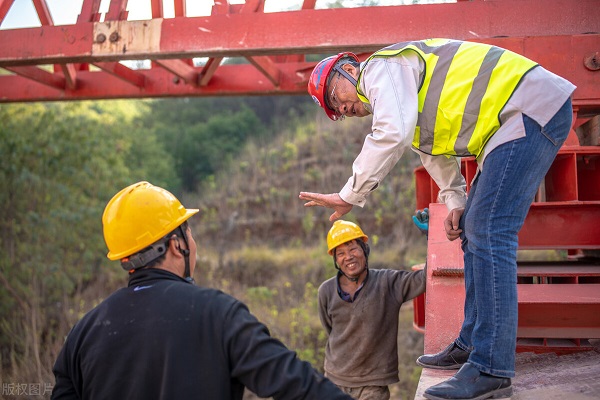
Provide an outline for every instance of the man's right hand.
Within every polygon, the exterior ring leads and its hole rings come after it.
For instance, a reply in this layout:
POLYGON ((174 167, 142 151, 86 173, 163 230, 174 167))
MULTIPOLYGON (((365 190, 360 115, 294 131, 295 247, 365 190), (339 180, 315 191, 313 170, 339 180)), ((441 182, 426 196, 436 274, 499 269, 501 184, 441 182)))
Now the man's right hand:
POLYGON ((447 238, 452 241, 458 238, 462 232, 462 229, 459 229, 459 223, 460 219, 464 212, 464 208, 456 208, 451 210, 448 215, 444 221, 444 226, 446 233, 447 238))
POLYGON ((344 201, 339 195, 338 193, 328 194, 323 194, 307 192, 301 192, 299 196, 300 199, 308 202, 303 205, 306 207, 320 206, 333 209, 334 213, 330 216, 329 220, 334 221, 351 211, 353 207, 353 205, 344 201))

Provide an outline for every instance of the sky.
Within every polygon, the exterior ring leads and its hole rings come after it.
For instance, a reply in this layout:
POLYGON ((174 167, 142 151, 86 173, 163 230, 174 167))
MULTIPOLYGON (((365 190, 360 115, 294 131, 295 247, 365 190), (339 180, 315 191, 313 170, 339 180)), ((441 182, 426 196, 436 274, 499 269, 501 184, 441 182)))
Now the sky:
MULTIPOLYGON (((39 19, 31 0, 15 0, 1 25, 0 29, 13 29, 40 26, 39 19)), ((55 25, 69 25, 75 23, 84 0, 46 0, 50 12, 55 25)), ((128 20, 144 20, 151 19, 150 0, 129 0, 127 9, 129 13, 128 20)), ((210 14, 214 0, 186 0, 187 17, 206 16, 210 14)), ((273 12, 300 9, 304 0, 265 0, 265 12, 273 12)), ((174 17, 173 1, 163 0, 165 18, 174 17)), ((379 0, 379 5, 393 5, 412 4, 414 0, 379 0)), ((100 12, 104 13, 108 11, 110 0, 101 0, 100 12)), ((344 0, 344 5, 350 7, 362 4, 361 0, 344 0)), ((327 0, 317 0, 315 8, 324 8, 327 3, 327 0)), ((420 2, 425 3, 448 2, 453 0, 421 0, 420 2)), ((230 4, 241 4, 246 0, 229 0, 230 4)))

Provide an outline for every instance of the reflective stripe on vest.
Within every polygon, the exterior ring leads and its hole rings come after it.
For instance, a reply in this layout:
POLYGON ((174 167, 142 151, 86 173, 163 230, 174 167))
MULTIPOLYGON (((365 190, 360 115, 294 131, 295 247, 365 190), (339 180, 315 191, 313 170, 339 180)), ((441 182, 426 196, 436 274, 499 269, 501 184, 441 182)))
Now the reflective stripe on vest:
POLYGON ((367 59, 359 75, 357 88, 359 99, 365 103, 370 103, 368 99, 359 89, 365 67, 374 57, 393 57, 407 51, 413 51, 423 60, 425 67, 418 90, 418 119, 412 145, 422 151, 434 155, 478 156, 489 139, 500 127, 500 114, 524 75, 538 64, 513 52, 491 45, 442 39, 430 39, 425 41, 406 42, 395 44, 376 52, 367 59))

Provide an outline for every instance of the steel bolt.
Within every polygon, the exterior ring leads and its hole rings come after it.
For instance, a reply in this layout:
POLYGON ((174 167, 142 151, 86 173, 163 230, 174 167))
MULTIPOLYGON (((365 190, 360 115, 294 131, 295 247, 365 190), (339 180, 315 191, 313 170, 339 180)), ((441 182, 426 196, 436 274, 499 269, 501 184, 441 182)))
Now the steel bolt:
POLYGON ((114 31, 116 32, 111 33, 109 39, 109 41, 113 43, 118 41, 119 40, 119 36, 118 32, 114 31))
POLYGON ((591 71, 596 71, 600 70, 600 53, 596 52, 589 55, 584 58, 584 64, 587 69, 591 71))
POLYGON ((106 40, 106 36, 103 34, 101 33, 97 35, 96 40, 97 43, 104 43, 106 40))

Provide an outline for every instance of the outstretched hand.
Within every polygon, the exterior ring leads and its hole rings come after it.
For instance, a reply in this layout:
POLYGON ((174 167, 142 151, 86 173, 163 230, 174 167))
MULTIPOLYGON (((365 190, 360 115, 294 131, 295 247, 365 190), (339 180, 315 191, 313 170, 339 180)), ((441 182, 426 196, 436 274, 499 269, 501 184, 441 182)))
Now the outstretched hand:
POLYGON ((339 193, 325 194, 306 192, 300 192, 299 197, 302 200, 308 201, 303 205, 306 207, 320 206, 333 209, 334 213, 329 218, 330 221, 334 221, 351 211, 353 205, 340 198, 339 193))

